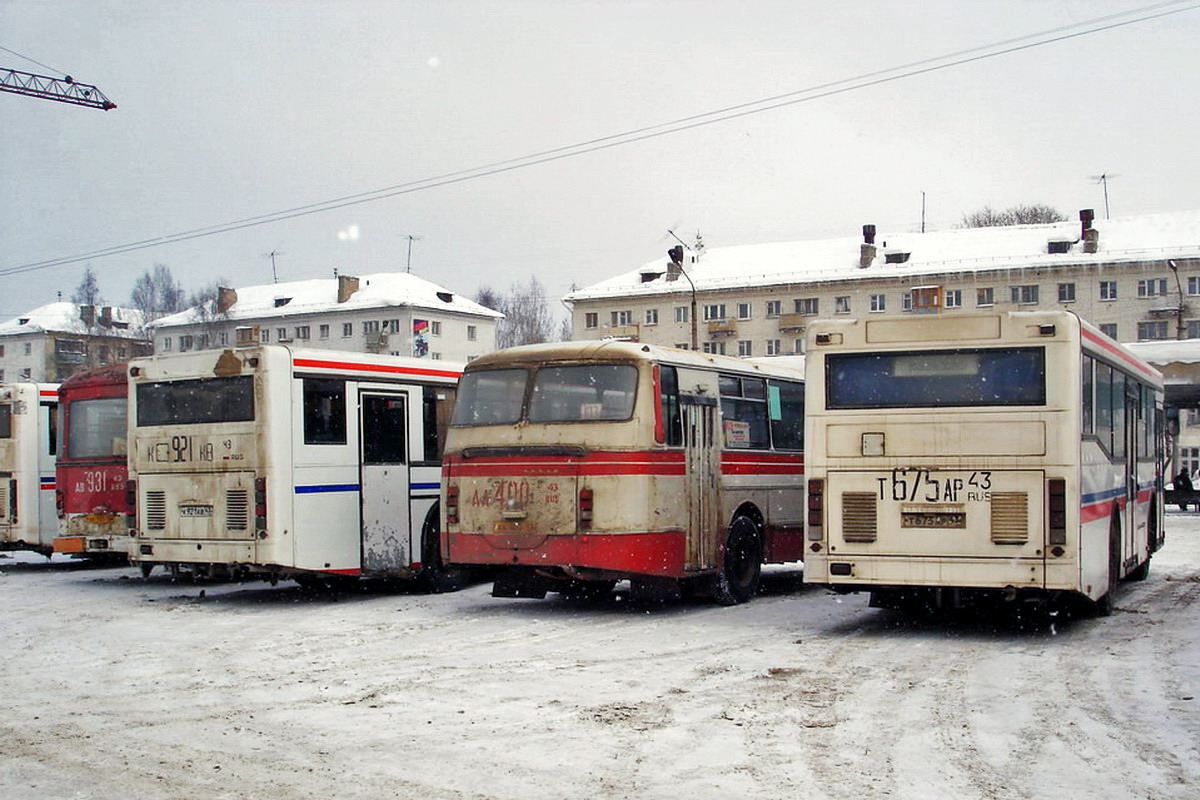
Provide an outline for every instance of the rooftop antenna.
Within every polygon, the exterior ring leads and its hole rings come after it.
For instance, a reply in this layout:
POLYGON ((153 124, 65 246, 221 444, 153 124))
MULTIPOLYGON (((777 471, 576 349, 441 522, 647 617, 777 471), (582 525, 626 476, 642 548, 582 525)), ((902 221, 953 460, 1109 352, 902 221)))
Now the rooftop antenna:
POLYGON ((1107 181, 1120 176, 1109 173, 1101 173, 1103 174, 1089 176, 1090 179, 1102 184, 1105 203, 1105 219, 1109 219, 1109 203, 1107 187, 1107 181))
POLYGON ((414 240, 419 240, 423 237, 412 235, 406 235, 408 242, 406 268, 406 273, 411 273, 411 264, 412 244, 414 240))
POLYGON ((273 283, 277 283, 278 281, 276 269, 276 264, 275 260, 276 256, 283 255, 283 252, 274 249, 264 256, 271 259, 273 283))

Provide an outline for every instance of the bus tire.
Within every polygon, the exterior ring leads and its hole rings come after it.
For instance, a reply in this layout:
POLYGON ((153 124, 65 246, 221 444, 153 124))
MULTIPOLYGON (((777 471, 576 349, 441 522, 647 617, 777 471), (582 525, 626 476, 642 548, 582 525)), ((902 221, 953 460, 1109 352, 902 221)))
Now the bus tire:
POLYGON ((418 575, 418 581, 430 593, 443 593, 457 591, 465 586, 469 578, 469 568, 447 565, 442 559, 440 549, 440 535, 439 508, 435 505, 427 514, 422 530, 421 569, 418 575))
POLYGON ((730 526, 727 537, 723 565, 718 575, 714 597, 719 604, 728 606, 747 602, 758 592, 760 582, 763 548, 758 526, 747 516, 737 516, 730 526))
POLYGON ((1119 580, 1121 560, 1121 523, 1119 509, 1114 508, 1110 519, 1108 573, 1108 588, 1104 595, 1095 602, 1094 606, 1097 616, 1110 616, 1114 609, 1114 595, 1119 580))

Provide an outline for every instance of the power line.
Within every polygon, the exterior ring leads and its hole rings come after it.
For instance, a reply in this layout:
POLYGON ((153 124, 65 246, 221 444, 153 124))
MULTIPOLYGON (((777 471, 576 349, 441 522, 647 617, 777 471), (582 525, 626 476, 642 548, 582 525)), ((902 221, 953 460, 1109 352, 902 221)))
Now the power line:
POLYGON ((676 133, 909 78, 1189 11, 1200 7, 1196 0, 1168 0, 1158 3, 913 62, 760 99, 492 163, 224 223, 150 238, 74 255, 0 268, 0 277, 39 270, 245 229, 496 175, 676 133))

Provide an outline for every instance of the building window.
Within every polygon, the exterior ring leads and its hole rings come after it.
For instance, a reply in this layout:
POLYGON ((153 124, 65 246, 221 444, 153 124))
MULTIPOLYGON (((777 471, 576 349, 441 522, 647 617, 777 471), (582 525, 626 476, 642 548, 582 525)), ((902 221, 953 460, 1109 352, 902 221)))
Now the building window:
POLYGON ((1200 295, 1200 277, 1192 276, 1187 278, 1187 293, 1193 296, 1200 295))
POLYGON ((675 349, 684 350, 690 349, 688 343, 675 343, 675 349))
POLYGON ((978 288, 976 302, 977 307, 990 307, 994 305, 994 290, 991 286, 986 288, 978 288))
POLYGON ((594 312, 585 313, 585 319, 584 321, 586 329, 594 329, 598 327, 598 313, 594 312))
POLYGON ((1186 324, 1186 338, 1192 339, 1196 338, 1200 338, 1200 320, 1189 320, 1186 324))
POLYGON ((1058 301, 1061 303, 1071 303, 1076 300, 1075 283, 1060 283, 1058 286, 1058 301))
POLYGON ((126 346, 118 346, 118 360, 123 361, 128 360, 128 352, 126 346))
POLYGON ((319 324, 319 338, 323 340, 330 338, 330 324, 319 324))
POLYGON ((1107 336, 1114 340, 1118 340, 1117 331, 1117 324, 1113 323, 1099 324, 1100 331, 1107 336))
POLYGON ((769 318, 779 317, 781 313, 781 301, 777 300, 768 300, 766 303, 766 316, 769 318))
POLYGON ((962 301, 962 289, 949 289, 944 291, 944 308, 961 308, 963 304, 962 301))
POLYGON ((191 350, 194 345, 194 340, 192 335, 181 335, 179 338, 179 349, 181 352, 191 350))
POLYGON ((381 321, 381 330, 384 332, 399 333, 401 329, 401 323, 399 319, 393 319, 391 320, 387 320, 381 321))
POLYGON ((631 312, 627 310, 611 312, 610 318, 612 327, 616 327, 629 326, 631 323, 631 312))
POLYGON ((737 305, 737 319, 742 321, 751 319, 751 303, 747 302, 739 302, 737 305))
POLYGON ((1 344, 0 345, 0 358, 4 357, 5 351, 5 346, 1 344))
POLYGON ((431 335, 436 336, 442 336, 442 325, 441 321, 433 320, 430 323, 431 335))
POLYGON ((19 377, 20 379, 26 381, 31 380, 32 377, 31 368, 23 368, 20 370, 19 377))
POLYGON ((295 338, 299 340, 306 340, 310 339, 310 326, 297 326, 295 329, 295 338))
POLYGON ((261 338, 261 343, 268 343, 270 340, 270 333, 268 328, 262 328, 260 332, 261 338))
POLYGON ((819 298, 803 298, 794 300, 795 313, 805 315, 815 315, 819 314, 819 298))
POLYGON ((162 350, 165 352, 170 352, 172 348, 172 340, 169 336, 162 339, 162 350))
POLYGON ((886 295, 882 294, 872 294, 870 297, 869 311, 877 313, 886 311, 886 295))
POLYGON ((770 339, 766 341, 766 356, 776 356, 781 355, 781 341, 778 339, 770 339))
POLYGON ((688 323, 690 318, 689 315, 689 308, 684 306, 685 307, 675 307, 674 312, 674 318, 676 323, 688 323))
POLYGON ((1138 298, 1145 298, 1163 296, 1167 294, 1167 279, 1143 279, 1138 281, 1138 298))
POLYGON ((218 337, 220 346, 224 346, 228 345, 228 332, 223 330, 218 333, 218 337))
POLYGON ((646 309, 644 313, 645 325, 658 325, 658 309, 646 309))
POLYGON ((752 354, 752 342, 748 340, 738 340, 738 357, 750 357, 752 354))
POLYGON ((431 352, 430 356, 432 360, 441 360, 443 355, 439 352, 431 352))
POLYGON ((0 368, 0 382, 3 382, 4 378, 4 370, 0 368))
POLYGON ((793 353, 799 355, 804 353, 806 348, 806 339, 802 337, 800 338, 796 338, 793 343, 793 353))
POLYGON ((702 352, 709 354, 716 354, 725 355, 725 342, 704 342, 702 345, 702 352))
POLYGON ((1039 301, 1039 287, 1036 285, 1021 285, 1010 287, 1011 293, 1011 302, 1020 305, 1036 305, 1039 301))
POLYGON ((1165 321, 1138 322, 1138 341, 1163 340, 1168 339, 1168 323, 1165 321))
POLYGON ((704 306, 704 321, 721 321, 726 319, 726 309, 724 304, 710 304, 704 306))
POLYGON ((27 356, 31 355, 32 351, 32 343, 28 342, 23 344, 23 354, 27 356))
POLYGON ((1113 301, 1118 298, 1117 285, 1117 281, 1099 281, 1099 295, 1101 301, 1113 301))
POLYGON ((851 300, 850 296, 837 296, 835 299, 835 314, 846 314, 850 313, 851 307, 851 300))
POLYGON ((467 325, 466 329, 467 341, 477 341, 477 326, 473 325, 467 325))
POLYGON ((288 340, 286 328, 278 328, 276 332, 276 337, 278 342, 283 342, 288 340))
POLYGON ((342 334, 343 338, 348 338, 353 336, 353 323, 342 323, 342 334))
POLYGON ((902 306, 901 310, 905 312, 911 312, 913 307, 912 298, 912 291, 906 291, 901 294, 902 306))
POLYGON ((380 330, 380 321, 370 320, 363 322, 362 327, 363 333, 364 335, 377 334, 380 330))

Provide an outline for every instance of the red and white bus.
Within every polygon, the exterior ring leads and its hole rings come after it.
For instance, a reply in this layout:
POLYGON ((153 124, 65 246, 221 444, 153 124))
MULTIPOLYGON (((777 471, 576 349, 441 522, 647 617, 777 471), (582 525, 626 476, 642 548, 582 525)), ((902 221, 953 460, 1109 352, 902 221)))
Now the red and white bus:
POLYGON ((95 560, 127 561, 129 508, 126 492, 127 468, 127 402, 128 386, 127 365, 119 364, 79 373, 64 381, 59 388, 59 443, 56 466, 56 494, 59 531, 53 546, 55 552, 77 555, 95 560))
POLYGON ((807 356, 807 437, 809 510, 805 580, 847 591, 868 590, 875 606, 956 606, 987 597, 1048 602, 1061 596, 1085 598, 1105 611, 1120 580, 1145 578, 1152 553, 1163 544, 1163 380, 1157 370, 1068 311, 1044 311, 815 321, 809 325, 807 356))
POLYGON ((0 550, 31 550, 50 556, 58 526, 55 510, 55 457, 57 445, 57 421, 58 385, 42 383, 0 383, 0 550))
POLYGON ((794 370, 725 357, 618 341, 526 345, 481 356, 466 367, 449 433, 443 471, 444 552, 452 563, 496 567, 494 595, 544 597, 547 591, 584 595, 607 594, 618 580, 631 579, 636 589, 673 591, 682 588, 729 604, 747 601, 758 589, 762 563, 798 562, 803 554, 803 377, 794 370))
POLYGON ((286 577, 314 587, 362 577, 423 579, 433 590, 456 588, 462 575, 445 567, 438 551, 438 501, 441 451, 461 365, 433 360, 291 348, 275 345, 154 356, 130 362, 130 492, 137 500, 130 559, 148 572, 155 564, 203 577, 254 576, 273 581, 286 577))

